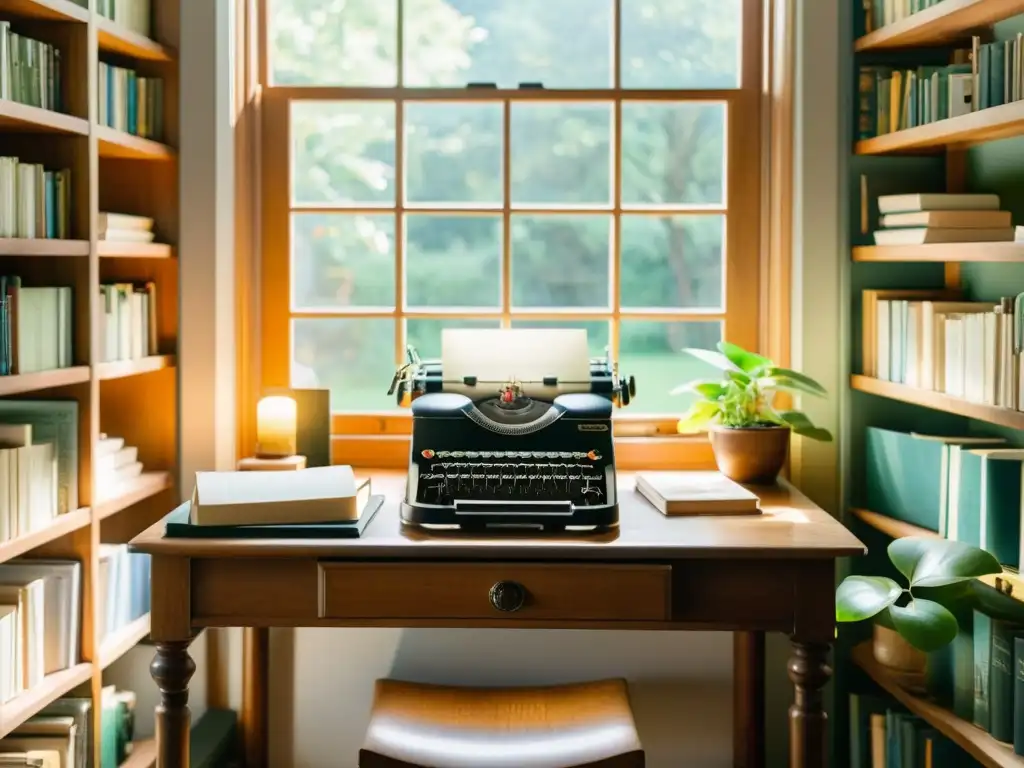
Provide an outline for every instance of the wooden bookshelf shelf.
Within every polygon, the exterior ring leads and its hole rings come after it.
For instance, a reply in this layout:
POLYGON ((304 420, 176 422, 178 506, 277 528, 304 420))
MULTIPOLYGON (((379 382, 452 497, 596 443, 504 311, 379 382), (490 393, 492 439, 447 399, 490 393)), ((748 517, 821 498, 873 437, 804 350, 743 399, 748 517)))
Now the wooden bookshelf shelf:
POLYGON ((92 664, 82 663, 65 670, 47 675, 40 684, 0 706, 0 738, 2 738, 46 706, 67 693, 77 686, 89 682, 92 675, 92 664))
POLYGON ((964 38, 972 32, 1024 12, 1024 0, 944 0, 931 7, 866 35, 856 40, 853 47, 856 52, 902 48, 914 46, 937 46, 964 38))
POLYGON ((169 259, 174 258, 174 250, 172 246, 160 243, 142 243, 100 240, 97 244, 98 256, 105 258, 135 258, 158 259, 169 259))
POLYGON ((55 21, 68 21, 82 23, 87 23, 89 19, 89 13, 87 8, 66 0, 0 0, 0 12, 9 15, 27 18, 55 21))
POLYGON ((900 246, 861 246, 853 248, 853 262, 964 262, 988 263, 1001 262, 1017 262, 1024 263, 1024 243, 1003 242, 985 243, 935 244, 900 246))
POLYGON ((853 648, 852 655, 854 662, 876 682, 909 710, 927 722, 945 736, 957 744, 987 768, 1024 768, 1024 759, 1015 755, 1012 748, 993 739, 989 734, 958 717, 948 710, 928 700, 910 693, 898 685, 892 674, 875 660, 869 642, 853 648))
POLYGON ((81 508, 57 517, 46 526, 8 541, 0 543, 0 563, 6 562, 49 542, 53 541, 75 531, 90 526, 90 508, 81 508))
POLYGON ((175 56, 172 50, 149 38, 122 27, 114 21, 98 16, 96 22, 98 46, 101 51, 122 55, 144 60, 162 62, 170 62, 174 60, 175 56))
POLYGON ((119 768, 153 768, 156 764, 156 743, 154 739, 147 739, 133 742, 133 744, 131 752, 125 761, 119 768))
POLYGON ((104 639, 100 649, 99 658, 100 669, 105 669, 122 657, 148 635, 150 631, 150 614, 147 613, 104 639))
POLYGON ((918 389, 861 375, 852 375, 851 380, 851 388, 855 390, 961 416, 1015 429, 1024 429, 1024 412, 982 404, 973 403, 942 393, 918 389))
POLYGON ((89 368, 85 366, 75 366, 75 367, 17 375, 0 376, 0 396, 24 393, 83 383, 89 381, 89 368))
POLYGON ((85 136, 89 134, 89 122, 84 119, 41 108, 0 99, 0 130, 23 132, 58 133, 85 136))
POLYGON ((176 359, 174 355, 156 355, 134 360, 101 363, 96 366, 97 378, 101 380, 107 380, 143 374, 174 367, 176 359))
POLYGON ((173 481, 169 472, 163 471, 144 472, 130 483, 125 491, 116 497, 99 502, 96 506, 96 519, 102 520, 172 487, 173 481))
POLYGON ((94 125, 94 132, 97 136, 99 144, 99 154, 101 158, 113 158, 136 159, 154 161, 169 161, 174 159, 176 154, 172 148, 158 142, 136 136, 101 125, 94 125))
POLYGON ((951 145, 969 145, 1024 134, 1024 102, 1013 102, 964 115, 860 141, 854 146, 857 155, 879 155, 906 152, 913 153, 931 150, 935 151, 951 145))
POLYGON ((46 257, 50 256, 67 257, 88 257, 91 244, 86 240, 79 240, 44 238, 0 238, 0 256, 34 256, 46 257))

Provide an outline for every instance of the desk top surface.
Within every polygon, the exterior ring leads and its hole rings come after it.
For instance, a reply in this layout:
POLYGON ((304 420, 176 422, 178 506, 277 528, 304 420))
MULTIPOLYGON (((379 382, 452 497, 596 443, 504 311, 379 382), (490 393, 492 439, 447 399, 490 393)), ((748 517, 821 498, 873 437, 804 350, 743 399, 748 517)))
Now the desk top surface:
POLYGON ((544 534, 537 532, 465 533, 457 531, 427 531, 401 525, 398 508, 404 493, 405 473, 391 471, 371 472, 373 493, 385 494, 385 502, 360 539, 308 540, 248 539, 244 540, 164 538, 162 519, 131 541, 136 550, 153 554, 192 557, 308 557, 372 559, 637 560, 706 558, 801 559, 863 555, 866 548, 848 529, 800 493, 786 484, 751 489, 761 498, 762 515, 665 517, 634 490, 635 475, 620 475, 619 490, 620 522, 617 531, 544 534))

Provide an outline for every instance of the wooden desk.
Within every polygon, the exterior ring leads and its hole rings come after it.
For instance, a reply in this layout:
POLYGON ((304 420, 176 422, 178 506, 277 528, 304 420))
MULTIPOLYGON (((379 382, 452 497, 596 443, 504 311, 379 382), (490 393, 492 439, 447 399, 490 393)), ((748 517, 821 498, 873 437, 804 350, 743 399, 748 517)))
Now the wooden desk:
MULTIPOLYGON (((529 534, 478 536, 452 532, 430 534, 401 527, 397 508, 405 482, 400 474, 374 474, 374 489, 388 499, 361 539, 332 541, 164 539, 160 522, 133 539, 134 550, 153 554, 151 635, 158 649, 150 670, 162 696, 156 712, 157 768, 188 768, 188 683, 196 668, 187 651, 194 633, 205 627, 390 627, 729 630, 743 633, 782 632, 792 639, 788 671, 796 693, 790 713, 790 768, 818 768, 829 763, 822 690, 831 674, 827 658, 834 636, 835 558, 863 554, 866 548, 843 526, 796 491, 784 485, 759 491, 765 515, 746 517, 665 518, 632 489, 633 477, 622 477, 619 530, 613 532, 545 537, 529 534), (514 581, 526 588, 527 599, 519 609, 506 613, 492 606, 488 592, 499 581, 514 581)), ((748 636, 740 635, 735 687, 736 731, 741 738, 733 763, 744 768, 757 766, 763 728, 763 691, 748 636)), ((248 684, 259 692, 254 708, 265 713, 265 631, 247 636, 248 684)), ((243 733, 250 755, 248 768, 266 768, 266 723, 257 716, 257 732, 243 733)))

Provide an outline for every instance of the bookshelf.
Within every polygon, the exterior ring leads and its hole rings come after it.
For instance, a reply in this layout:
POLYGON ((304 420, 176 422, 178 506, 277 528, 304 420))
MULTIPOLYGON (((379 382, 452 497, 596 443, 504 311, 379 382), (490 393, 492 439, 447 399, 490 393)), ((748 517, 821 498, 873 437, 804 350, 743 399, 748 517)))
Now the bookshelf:
POLYGON ((1024 244, 1003 242, 960 244, 934 244, 903 246, 857 246, 853 248, 853 262, 879 262, 902 263, 914 262, 935 263, 958 263, 965 262, 988 263, 1024 263, 1024 244))
MULTIPOLYGON (((70 337, 61 343, 70 348, 70 366, 0 376, 0 400, 77 402, 77 464, 78 502, 75 508, 0 544, 0 566, 16 559, 47 558, 82 562, 80 661, 0 705, 0 738, 62 695, 91 697, 94 761, 99 763, 100 699, 104 671, 149 634, 148 613, 103 636, 100 556, 102 545, 125 543, 176 504, 178 300, 178 172, 177 153, 179 0, 152 2, 152 36, 143 36, 124 27, 70 0, 0 0, 0 21, 9 22, 12 30, 60 50, 61 112, 0 99, 0 155, 70 172, 67 237, 0 237, 0 276, 19 275, 22 287, 70 287, 70 337), (147 138, 116 129, 101 121, 99 62, 132 70, 138 78, 159 78, 158 105, 134 112, 154 126, 162 115, 162 130, 147 138), (153 284, 144 355, 135 349, 110 353, 101 285, 153 284), (102 434, 119 437, 136 449, 144 471, 104 492, 100 485, 99 453, 102 434), (99 215, 106 211, 151 219, 155 242, 106 241, 99 215)), ((133 768, 154 766, 156 753, 142 741, 125 764, 133 768)))
POLYGON ((932 46, 950 43, 961 39, 975 30, 1024 12, 1024 0, 943 0, 945 1, 858 38, 854 44, 855 52, 887 50, 910 47, 932 46))
POLYGON ((852 375, 851 386, 853 390, 870 394, 939 411, 1017 430, 1024 429, 1024 412, 1012 409, 971 402, 939 392, 914 388, 909 386, 861 375, 852 375))

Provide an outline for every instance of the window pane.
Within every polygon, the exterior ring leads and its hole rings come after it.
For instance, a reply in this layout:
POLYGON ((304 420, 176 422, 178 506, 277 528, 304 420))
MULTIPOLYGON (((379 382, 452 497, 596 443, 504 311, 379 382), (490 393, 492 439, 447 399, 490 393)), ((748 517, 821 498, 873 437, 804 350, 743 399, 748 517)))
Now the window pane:
POLYGON ((407 215, 406 220, 406 300, 409 307, 461 307, 500 308, 501 298, 502 218, 497 215, 407 215))
POLYGON ((611 172, 612 104, 513 104, 511 116, 511 198, 513 205, 611 205, 611 172))
POLYGON ((622 2, 621 35, 622 87, 627 88, 648 88, 700 89, 733 88, 739 87, 741 24, 741 0, 630 0, 622 2))
POLYGON ((621 306, 633 308, 718 308, 723 306, 724 273, 723 248, 725 217, 720 215, 680 215, 674 216, 624 215, 621 220, 621 306))
POLYGON ((725 121, 726 105, 722 103, 678 103, 666 104, 625 102, 622 109, 622 198, 625 205, 723 204, 725 183, 725 121))
POLYGON ((621 324, 619 367, 621 377, 636 377, 637 395, 630 410, 639 413, 682 414, 692 401, 692 395, 669 395, 670 391, 679 384, 698 378, 718 378, 720 371, 681 352, 684 347, 713 348, 721 340, 722 326, 718 321, 684 322, 659 322, 635 320, 623 320, 621 324))
POLYGON ((593 357, 604 357, 610 338, 610 323, 606 321, 549 321, 526 319, 513 319, 511 323, 513 328, 550 329, 584 329, 587 333, 589 353, 593 357))
POLYGON ((386 102, 347 102, 297 101, 291 104, 291 127, 294 163, 292 171, 292 197, 297 204, 378 205, 394 206, 395 202, 395 104, 386 102))
POLYGON ((606 308, 610 306, 610 263, 611 217, 600 215, 513 215, 512 220, 511 250, 512 302, 515 307, 545 308, 606 308))
POLYGON ((342 2, 327 0, 269 0, 269 37, 271 78, 274 85, 395 86, 397 81, 397 0, 346 0, 342 2))
POLYGON ((439 359, 441 355, 441 342, 442 330, 446 328, 463 329, 497 329, 500 325, 500 320, 477 320, 416 318, 407 320, 406 325, 406 343, 413 345, 422 359, 439 359))
POLYGON ((410 103, 405 106, 406 144, 406 200, 414 204, 432 204, 501 205, 503 196, 503 147, 502 106, 498 104, 438 104, 410 103))
POLYGON ((394 373, 395 324, 393 319, 333 318, 329 319, 298 319, 293 321, 293 357, 291 371, 291 386, 298 388, 329 388, 332 410, 390 410, 396 408, 394 397, 386 394, 394 373))
POLYGON ((601 0, 421 0, 407 3, 404 10, 404 62, 405 84, 412 86, 460 86, 475 82, 493 83, 500 87, 516 87, 521 83, 541 83, 548 88, 609 88, 612 84, 611 49, 612 0, 601 0))
POLYGON ((395 303, 395 282, 394 215, 328 214, 295 214, 292 218, 292 273, 293 307, 297 309, 360 307, 393 307, 395 303))

